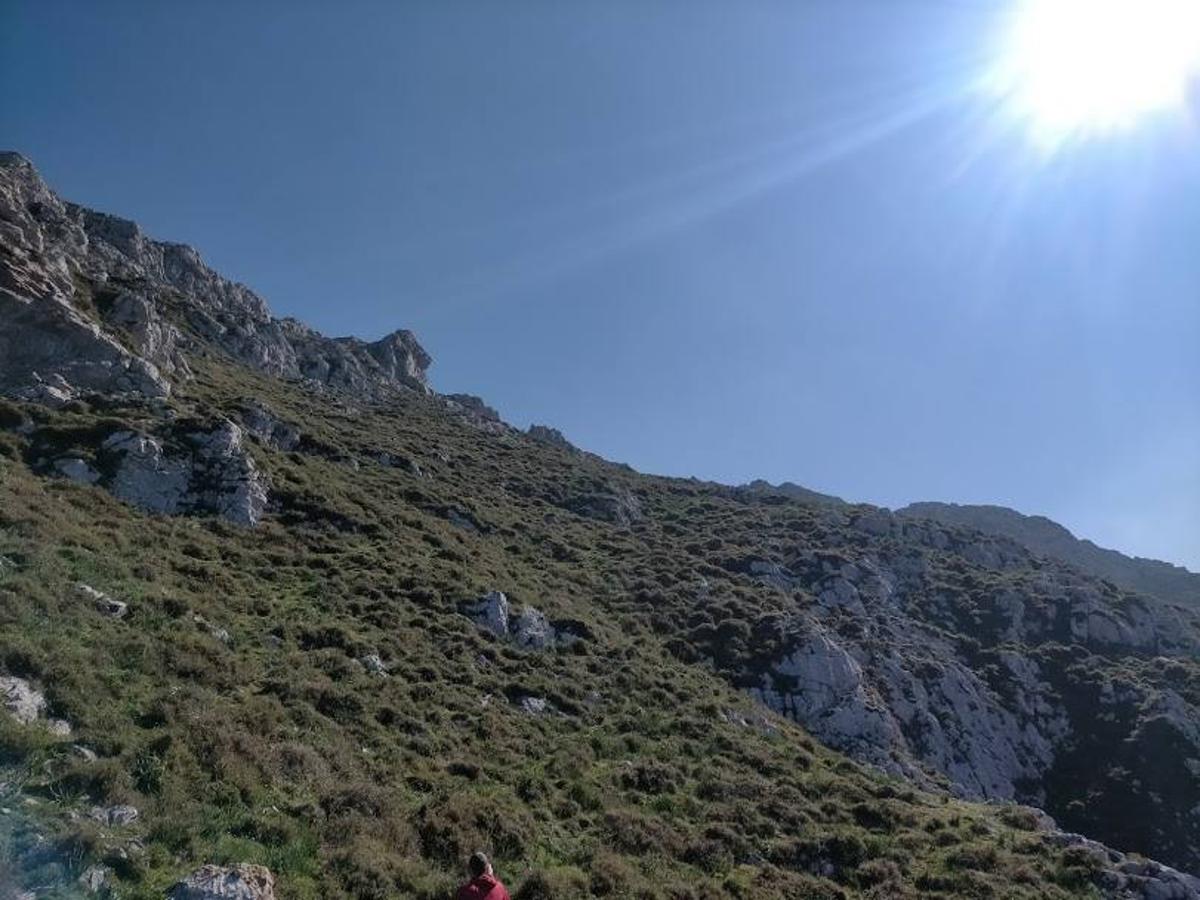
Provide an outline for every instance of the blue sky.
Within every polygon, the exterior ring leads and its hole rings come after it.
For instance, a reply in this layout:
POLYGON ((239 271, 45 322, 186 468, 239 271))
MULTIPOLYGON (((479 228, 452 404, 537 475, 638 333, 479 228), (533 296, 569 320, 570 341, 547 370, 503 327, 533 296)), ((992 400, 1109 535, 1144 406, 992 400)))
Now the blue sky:
POLYGON ((998 503, 1049 516, 1105 546, 1200 567, 1200 101, 1186 115, 1156 115, 1128 130, 1072 143, 1050 154, 974 84, 995 53, 1007 8, 1000 0, 840 0, 801 2, 290 2, 0 2, 0 144, 29 155, 63 196, 136 219, 154 236, 193 243, 215 267, 262 292, 278 315, 296 315, 328 333, 376 337, 400 326, 414 329, 435 358, 434 385, 481 395, 514 424, 553 423, 579 445, 647 471, 738 482, 761 477, 891 506, 924 499, 998 503))

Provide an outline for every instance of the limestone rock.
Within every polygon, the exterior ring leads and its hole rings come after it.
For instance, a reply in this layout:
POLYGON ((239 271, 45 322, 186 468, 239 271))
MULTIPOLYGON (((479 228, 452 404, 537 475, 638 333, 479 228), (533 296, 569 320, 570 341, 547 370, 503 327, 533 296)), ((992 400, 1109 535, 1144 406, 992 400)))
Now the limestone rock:
POLYGON ((168 895, 170 900, 275 900, 274 879, 270 871, 261 865, 239 864, 231 866, 206 865, 192 873, 173 887, 168 895))
POLYGON ((89 813, 89 818, 104 825, 115 827, 124 827, 130 825, 140 817, 140 811, 131 805, 116 805, 109 807, 93 807, 89 813))
POLYGON ((265 485, 252 458, 244 451, 241 428, 226 419, 211 431, 194 432, 189 436, 194 449, 192 477, 190 487, 193 507, 210 511, 237 524, 253 527, 258 524, 265 509, 268 497, 265 485))
POLYGON ((76 596, 95 607, 102 614, 115 618, 122 618, 128 613, 128 604, 115 600, 106 594, 84 583, 78 583, 75 587, 76 596))
POLYGON ((512 638, 517 645, 526 649, 541 650, 553 644, 556 639, 555 630, 543 613, 532 607, 526 605, 518 617, 510 622, 510 626, 512 638))
POLYGON ((375 675, 384 676, 388 675, 388 667, 379 654, 375 653, 371 653, 359 658, 361 663, 368 672, 375 675))
POLYGON ((116 431, 101 444, 101 450, 116 458, 115 472, 106 486, 117 498, 147 511, 168 514, 180 513, 188 488, 191 474, 188 459, 166 456, 162 443, 156 438, 130 431, 116 431))
POLYGON ((520 698, 518 705, 522 712, 535 716, 545 715, 549 709, 548 701, 540 697, 527 695, 520 698))
POLYGON ((492 590, 473 605, 468 607, 468 614, 480 625, 498 637, 507 637, 509 632, 509 605, 507 597, 503 592, 492 590))
POLYGON ((38 720, 45 713, 47 706, 44 695, 24 679, 8 676, 0 676, 0 705, 14 718, 23 724, 30 724, 38 720))
POLYGON ((244 449, 241 428, 227 420, 221 420, 211 431, 192 431, 183 436, 180 446, 168 450, 160 438, 129 431, 116 431, 100 445, 115 473, 106 482, 109 490, 120 499, 151 512, 173 514, 196 512, 216 514, 236 524, 253 527, 258 524, 266 507, 268 496, 265 484, 253 460, 244 449))
POLYGON ((517 646, 523 649, 538 651, 557 646, 567 646, 585 638, 586 629, 576 622, 551 622, 541 611, 530 605, 525 605, 519 614, 513 615, 508 597, 501 591, 491 591, 480 599, 463 607, 463 611, 481 627, 502 639, 510 640, 517 646))
POLYGON ((106 316, 106 322, 123 330, 132 340, 142 358, 155 365, 158 371, 168 377, 181 378, 191 377, 190 367, 181 351, 183 339, 179 329, 163 319, 154 303, 143 295, 127 290, 120 293, 112 302, 106 316))
POLYGON ((747 563, 747 569, 750 575, 761 582, 786 592, 794 591, 798 585, 797 579, 789 570, 777 563, 766 560, 753 559, 747 563))
POLYGON ((62 201, 45 184, 29 161, 14 152, 0 155, 0 281, 0 393, 57 406, 79 393, 135 393, 151 397, 167 396, 172 380, 191 377, 185 353, 205 344, 268 374, 381 400, 401 389, 428 392, 426 372, 432 360, 409 331, 398 331, 372 343, 352 338, 329 339, 292 320, 272 318, 265 302, 246 286, 225 279, 208 267, 192 247, 149 239, 134 222, 62 201))
POLYGON ((111 891, 110 870, 105 866, 93 865, 84 870, 78 879, 78 883, 86 893, 103 897, 108 897, 111 891))
POLYGON ((478 396, 467 394, 458 393, 443 395, 443 399, 451 409, 465 415, 469 418, 485 423, 499 423, 501 420, 498 412, 489 406, 478 396))

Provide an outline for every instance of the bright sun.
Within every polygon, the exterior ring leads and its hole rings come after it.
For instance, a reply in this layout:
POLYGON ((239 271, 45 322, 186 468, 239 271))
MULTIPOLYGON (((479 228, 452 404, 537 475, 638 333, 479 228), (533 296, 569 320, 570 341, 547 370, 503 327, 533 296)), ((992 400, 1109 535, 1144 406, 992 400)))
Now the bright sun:
POLYGON ((1123 128, 1148 114, 1186 105, 1193 80, 1200 74, 1200 0, 1019 0, 996 77, 999 86, 1017 115, 1028 122, 1037 138, 1054 144, 1066 138, 1123 128))

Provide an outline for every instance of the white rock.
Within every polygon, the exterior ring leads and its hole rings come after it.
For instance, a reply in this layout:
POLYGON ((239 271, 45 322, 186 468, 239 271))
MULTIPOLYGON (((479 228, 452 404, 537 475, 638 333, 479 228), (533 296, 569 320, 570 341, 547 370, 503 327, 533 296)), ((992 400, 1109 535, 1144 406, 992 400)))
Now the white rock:
POLYGON ((260 865, 240 864, 228 867, 208 865, 202 867, 174 886, 169 893, 169 900, 275 900, 274 879, 270 871, 260 865))
POLYGON ((525 696, 520 699, 519 705, 520 709, 527 714, 538 716, 546 713, 548 709, 548 703, 544 698, 532 696, 525 696))
POLYGON ((369 673, 373 674, 386 676, 388 673, 388 667, 381 658, 379 654, 373 653, 361 657, 360 661, 369 673))
POLYGON ((96 894, 107 895, 111 889, 110 870, 103 866, 95 865, 87 867, 77 881, 88 894, 96 894))
POLYGON ((525 606, 519 616, 510 622, 513 639, 518 646, 528 649, 538 650, 543 649, 555 643, 556 633, 546 616, 538 610, 530 606, 525 606))
POLYGON ((115 600, 108 595, 84 583, 77 583, 75 589, 78 596, 95 607, 102 614, 115 618, 122 618, 128 613, 128 605, 124 602, 115 600))
POLYGON ((31 724, 44 714, 47 706, 44 695, 24 679, 8 676, 0 676, 0 704, 20 723, 31 724))
POLYGON ((130 825, 140 817, 140 812, 135 807, 128 805, 116 805, 111 807, 93 807, 89 813, 89 817, 102 824, 117 827, 130 825))
POLYGON ((503 592, 494 590, 489 592, 469 609, 469 614, 478 624, 499 637, 507 637, 509 632, 509 605, 507 597, 503 592))

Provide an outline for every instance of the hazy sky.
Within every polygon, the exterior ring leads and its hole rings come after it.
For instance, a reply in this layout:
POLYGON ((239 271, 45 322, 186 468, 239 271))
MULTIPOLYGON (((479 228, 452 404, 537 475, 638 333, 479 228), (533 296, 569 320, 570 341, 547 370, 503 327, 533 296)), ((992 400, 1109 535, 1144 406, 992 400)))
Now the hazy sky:
POLYGON ((216 268, 262 292, 278 315, 296 315, 328 333, 375 337, 401 326, 414 329, 435 358, 435 387, 480 394, 514 424, 553 423, 579 445, 645 470, 739 483, 760 476, 894 507, 918 499, 998 503, 1049 516, 1103 545, 1200 567, 1200 107, 1046 152, 1012 116, 973 88, 995 54, 1007 10, 999 0, 830 0, 826 2, 570 2, 29 2, 0 1, 0 145, 26 153, 63 196, 136 219, 154 236, 193 243, 216 268))

